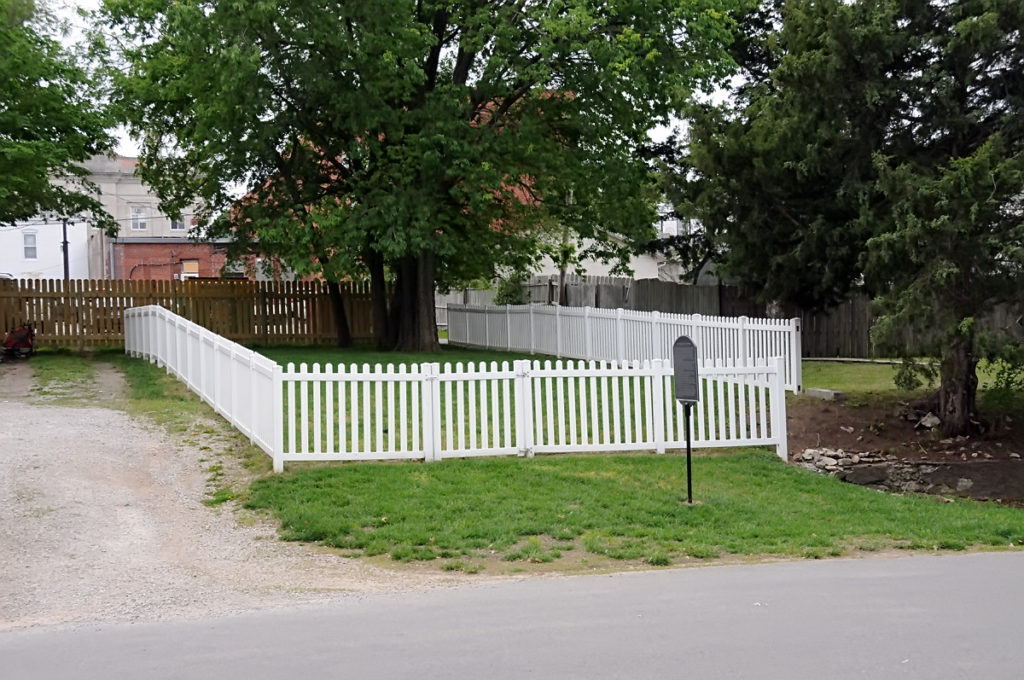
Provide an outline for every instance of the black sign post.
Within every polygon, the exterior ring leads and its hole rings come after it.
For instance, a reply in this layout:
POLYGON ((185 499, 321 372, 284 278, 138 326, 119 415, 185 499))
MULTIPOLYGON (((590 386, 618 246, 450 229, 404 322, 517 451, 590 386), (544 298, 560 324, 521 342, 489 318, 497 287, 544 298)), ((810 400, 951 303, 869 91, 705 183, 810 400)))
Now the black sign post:
POLYGON ((680 336, 673 345, 674 388, 676 400, 683 404, 686 435, 687 485, 687 502, 692 505, 691 422, 691 408, 693 404, 699 401, 700 389, 697 367, 697 349, 693 342, 686 336, 680 336))

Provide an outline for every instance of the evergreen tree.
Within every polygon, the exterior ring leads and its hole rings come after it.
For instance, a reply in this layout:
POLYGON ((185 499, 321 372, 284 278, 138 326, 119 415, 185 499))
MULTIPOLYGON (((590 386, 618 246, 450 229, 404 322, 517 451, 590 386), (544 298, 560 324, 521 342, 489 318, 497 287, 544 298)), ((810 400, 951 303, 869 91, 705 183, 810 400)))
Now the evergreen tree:
POLYGON ((858 283, 875 295, 881 313, 872 334, 879 348, 900 351, 903 328, 914 327, 934 338, 933 354, 940 359, 939 415, 948 434, 968 433, 975 410, 978 318, 1001 302, 1020 301, 1024 260, 1021 247, 1024 146, 1024 5, 1016 0, 801 0, 785 3, 774 21, 760 21, 761 31, 748 38, 746 80, 728 106, 695 109, 688 160, 692 176, 686 188, 690 209, 727 248, 727 269, 769 299, 820 309, 840 301, 858 283))

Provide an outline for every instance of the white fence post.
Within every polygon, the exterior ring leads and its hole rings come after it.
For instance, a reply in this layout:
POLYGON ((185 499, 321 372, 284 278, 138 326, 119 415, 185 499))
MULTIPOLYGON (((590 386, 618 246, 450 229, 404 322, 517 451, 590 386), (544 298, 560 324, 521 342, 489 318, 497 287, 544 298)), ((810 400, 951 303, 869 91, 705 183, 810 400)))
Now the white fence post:
POLYGON ((790 347, 791 375, 794 393, 799 394, 802 392, 802 337, 801 320, 798 316, 792 319, 790 336, 791 340, 790 347))
POLYGON ((529 328, 530 346, 529 350, 531 355, 535 353, 535 336, 534 313, 534 304, 529 304, 529 328))
POLYGON ((772 360, 774 366, 775 374, 772 379, 771 402, 771 437, 775 439, 777 454, 784 462, 788 462, 788 442, 786 405, 785 362, 784 358, 776 358, 772 360))
POLYGON ((738 340, 739 346, 738 352, 742 361, 742 366, 752 365, 754 363, 749 355, 749 345, 747 334, 747 326, 748 316, 739 316, 739 336, 738 340))
POLYGON ((530 360, 518 360, 513 362, 513 368, 515 373, 514 386, 514 394, 516 418, 515 423, 515 435, 519 456, 533 457, 533 399, 530 372, 530 360))
POLYGON ((555 307, 556 346, 556 357, 561 358, 562 354, 562 327, 561 306, 560 304, 555 307))
POLYGON ((506 351, 511 351, 512 347, 511 316, 510 309, 510 305, 505 305, 506 331, 506 351))
POLYGON ((654 359, 650 364, 652 376, 650 385, 652 397, 652 417, 655 452, 659 454, 664 454, 666 437, 665 428, 664 378, 662 374, 663 363, 661 359, 654 359))
POLYGON ((284 416, 283 395, 283 371, 280 365, 274 365, 271 387, 272 413, 273 423, 271 444, 272 450, 273 470, 276 474, 284 471, 283 455, 284 451, 284 425, 283 420, 284 416))
POLYGON ((421 414, 423 425, 423 445, 425 462, 434 462, 442 459, 440 426, 441 422, 441 413, 439 397, 439 383, 440 363, 425 363, 420 365, 420 369, 423 374, 421 385, 421 414))

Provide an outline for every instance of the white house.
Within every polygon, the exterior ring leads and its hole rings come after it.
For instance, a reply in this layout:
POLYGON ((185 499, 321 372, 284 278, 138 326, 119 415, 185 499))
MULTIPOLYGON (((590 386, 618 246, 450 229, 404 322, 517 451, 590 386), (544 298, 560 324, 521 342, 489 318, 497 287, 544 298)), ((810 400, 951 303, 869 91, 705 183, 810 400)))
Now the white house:
MULTIPOLYGON (((160 211, 158 198, 135 173, 137 159, 120 156, 95 156, 81 165, 89 172, 89 179, 98 186, 100 203, 119 225, 118 237, 108 237, 102 230, 89 226, 83 217, 69 219, 67 230, 69 257, 69 278, 129 278, 128 271, 139 270, 138 278, 168 278, 191 263, 196 263, 196 275, 217 276, 224 257, 213 257, 214 244, 197 244, 188 237, 195 215, 189 213, 174 221, 160 211)), ((62 245, 64 224, 62 219, 37 217, 13 227, 0 228, 0 274, 8 274, 15 278, 48 279, 64 278, 62 245)))
MULTIPOLYGON (((678 282, 682 271, 680 266, 660 255, 656 256, 644 254, 631 257, 629 263, 633 279, 658 279, 666 281, 678 282)), ((687 233, 691 233, 700 228, 696 222, 680 220, 671 216, 671 206, 661 205, 660 212, 664 215, 656 224, 658 237, 675 236, 687 233)), ((611 271, 615 263, 605 263, 591 259, 584 259, 578 264, 585 276, 613 276, 611 271)), ((546 256, 532 274, 536 276, 559 276, 558 264, 546 256)), ((701 283, 713 283, 717 281, 711 268, 705 273, 701 273, 701 283)), ((584 240, 577 247, 578 252, 584 251, 594 243, 590 240, 584 240)), ((568 273, 576 274, 577 266, 573 262, 568 269, 568 273)))
MULTIPOLYGON (((62 220, 37 218, 9 227, 0 227, 0 274, 7 274, 15 278, 44 279, 58 279, 64 277, 64 260, 63 253, 64 225, 62 220)), ((90 277, 88 250, 90 228, 83 221, 67 223, 69 278, 86 278, 90 277)))

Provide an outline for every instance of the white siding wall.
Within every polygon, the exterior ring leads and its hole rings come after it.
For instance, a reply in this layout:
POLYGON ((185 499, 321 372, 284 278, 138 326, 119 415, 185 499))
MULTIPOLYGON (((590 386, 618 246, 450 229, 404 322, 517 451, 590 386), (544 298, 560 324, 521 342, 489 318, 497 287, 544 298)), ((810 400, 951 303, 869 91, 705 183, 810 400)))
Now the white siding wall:
MULTIPOLYGON (((35 219, 13 227, 0 227, 0 273, 9 274, 16 278, 45 279, 63 279, 62 224, 45 224, 35 219), (36 260, 25 258, 24 240, 27 233, 36 235, 36 260)), ((89 228, 83 223, 68 224, 69 255, 69 274, 72 279, 90 277, 87 250, 89 228)))

